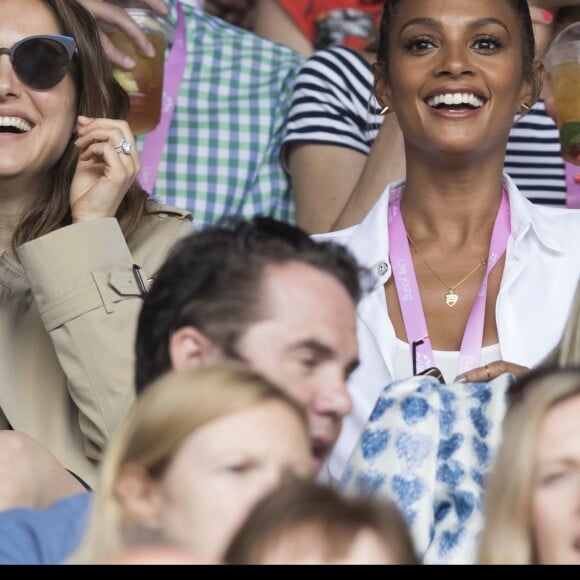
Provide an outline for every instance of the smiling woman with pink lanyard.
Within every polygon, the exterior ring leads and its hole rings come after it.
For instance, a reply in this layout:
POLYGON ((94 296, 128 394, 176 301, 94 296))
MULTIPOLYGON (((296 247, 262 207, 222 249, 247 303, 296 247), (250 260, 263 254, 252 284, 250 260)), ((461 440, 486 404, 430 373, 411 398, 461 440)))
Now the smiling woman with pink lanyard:
POLYGON ((358 305, 361 364, 348 383, 355 408, 344 422, 341 435, 327 465, 326 477, 338 479, 382 388, 390 383, 437 366, 445 381, 487 381, 507 371, 516 375, 539 362, 559 339, 580 272, 580 213, 574 210, 536 206, 524 198, 503 169, 506 144, 514 115, 535 104, 542 85, 541 69, 535 57, 531 18, 526 0, 480 0, 467 3, 460 0, 398 0, 386 4, 378 52, 376 96, 380 105, 396 112, 403 135, 407 168, 407 179, 390 184, 359 226, 316 237, 344 242, 362 262, 376 272, 375 289, 358 305))

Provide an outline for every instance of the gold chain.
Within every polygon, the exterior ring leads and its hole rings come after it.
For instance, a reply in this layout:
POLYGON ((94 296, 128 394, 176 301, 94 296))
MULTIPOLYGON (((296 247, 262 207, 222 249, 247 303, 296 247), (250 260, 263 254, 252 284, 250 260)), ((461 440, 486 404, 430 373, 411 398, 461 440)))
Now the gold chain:
POLYGON ((456 293, 457 288, 482 267, 487 265, 487 259, 484 259, 479 262, 477 266, 452 287, 444 281, 437 273, 428 262, 425 257, 407 231, 407 238, 419 255, 425 264, 433 274, 448 290, 445 299, 446 304, 450 307, 454 306, 460 297, 456 293))

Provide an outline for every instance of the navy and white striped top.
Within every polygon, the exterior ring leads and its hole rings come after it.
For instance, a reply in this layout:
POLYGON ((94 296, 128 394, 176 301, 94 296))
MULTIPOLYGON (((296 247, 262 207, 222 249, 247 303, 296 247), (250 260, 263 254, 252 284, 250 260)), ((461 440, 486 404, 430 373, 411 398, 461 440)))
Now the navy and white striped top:
MULTIPOLYGON (((283 143, 303 141, 347 147, 367 155, 383 120, 379 106, 372 94, 374 80, 369 64, 358 52, 343 46, 334 46, 318 51, 303 64, 296 78, 292 102, 287 120, 287 131, 283 143)), ((565 167, 560 152, 557 128, 553 120, 546 112, 543 101, 538 101, 524 118, 515 118, 515 124, 510 133, 506 153, 505 170, 512 178, 523 195, 535 203, 557 205, 565 205, 566 197, 565 167)))

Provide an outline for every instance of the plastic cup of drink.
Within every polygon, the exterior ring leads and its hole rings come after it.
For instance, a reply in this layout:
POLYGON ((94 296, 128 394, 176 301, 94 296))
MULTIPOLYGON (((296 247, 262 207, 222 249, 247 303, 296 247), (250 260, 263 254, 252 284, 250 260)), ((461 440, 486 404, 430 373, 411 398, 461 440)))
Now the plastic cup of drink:
POLYGON ((130 111, 128 121, 133 134, 141 134, 150 131, 156 127, 161 117, 165 55, 167 44, 171 41, 173 29, 167 21, 149 10, 140 8, 126 8, 127 12, 146 34, 155 51, 155 57, 148 57, 140 53, 130 38, 121 30, 105 25, 103 29, 113 44, 119 49, 133 58, 136 64, 135 68, 128 70, 114 67, 113 72, 114 76, 129 95, 130 99, 130 111))
POLYGON ((546 70, 553 91, 556 120, 559 131, 561 150, 563 158, 567 161, 576 164, 580 164, 580 22, 571 25, 560 32, 552 42, 544 60, 546 70))

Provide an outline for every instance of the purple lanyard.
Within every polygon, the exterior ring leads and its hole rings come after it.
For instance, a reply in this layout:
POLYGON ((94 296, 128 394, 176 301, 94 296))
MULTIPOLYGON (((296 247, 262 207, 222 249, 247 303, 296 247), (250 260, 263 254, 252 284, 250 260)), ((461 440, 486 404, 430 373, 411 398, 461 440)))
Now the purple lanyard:
POLYGON ((580 166, 565 161, 567 195, 566 200, 566 206, 569 208, 580 208, 580 166))
POLYGON ((141 152, 141 170, 138 178, 142 187, 151 195, 154 188, 162 152, 165 144, 184 72, 186 59, 185 40, 185 20, 181 4, 177 1, 177 23, 172 47, 164 70, 162 104, 162 110, 160 122, 155 129, 148 133, 144 140, 141 152))
MULTIPOLYGON (((405 227, 400 210, 401 195, 399 191, 389 204, 388 219, 390 242, 390 256, 394 279, 408 341, 416 364, 416 372, 419 373, 432 366, 436 366, 431 343, 429 337, 405 227)), ((491 271, 505 251, 511 229, 508 197, 504 188, 500 205, 493 228, 487 265, 482 283, 474 301, 466 326, 460 350, 459 367, 459 374, 479 366, 482 346, 488 278, 491 271)))

